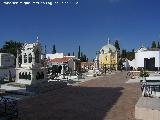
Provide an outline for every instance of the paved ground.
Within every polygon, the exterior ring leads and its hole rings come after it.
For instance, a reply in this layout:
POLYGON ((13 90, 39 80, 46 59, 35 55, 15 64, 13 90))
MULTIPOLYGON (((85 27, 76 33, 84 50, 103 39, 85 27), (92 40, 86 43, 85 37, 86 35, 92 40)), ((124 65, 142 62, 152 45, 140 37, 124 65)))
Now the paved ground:
POLYGON ((134 120, 134 107, 139 98, 141 93, 140 90, 138 83, 128 84, 124 83, 128 80, 125 78, 126 74, 125 72, 121 73, 122 72, 117 72, 119 73, 98 78, 97 79, 84 82, 77 86, 73 86, 49 92, 32 98, 26 99, 25 100, 20 102, 19 104, 20 108, 20 115, 21 119, 26 120, 134 120))

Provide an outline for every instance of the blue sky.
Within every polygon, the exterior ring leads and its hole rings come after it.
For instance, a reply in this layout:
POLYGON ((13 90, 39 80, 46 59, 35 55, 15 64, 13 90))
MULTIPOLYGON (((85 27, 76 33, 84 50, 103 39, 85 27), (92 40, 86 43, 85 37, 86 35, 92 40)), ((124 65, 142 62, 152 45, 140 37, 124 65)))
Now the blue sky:
POLYGON ((153 40, 160 41, 160 0, 64 0, 69 2, 69 4, 60 4, 62 0, 57 0, 59 4, 55 4, 51 6, 43 5, 6 5, 1 2, 0 7, 0 45, 2 46, 6 40, 14 40, 21 41, 34 42, 38 33, 40 41, 42 44, 42 46, 47 45, 47 53, 51 52, 53 44, 55 44, 58 52, 62 52, 66 53, 75 51, 76 53, 78 50, 78 46, 80 45, 83 52, 86 53, 89 58, 94 58, 96 51, 100 49, 103 45, 107 43, 107 38, 110 37, 112 44, 117 39, 119 40, 121 48, 124 49, 130 50, 134 48, 136 49, 141 46, 142 42, 147 48, 153 40), (74 3, 79 2, 77 5, 74 3))

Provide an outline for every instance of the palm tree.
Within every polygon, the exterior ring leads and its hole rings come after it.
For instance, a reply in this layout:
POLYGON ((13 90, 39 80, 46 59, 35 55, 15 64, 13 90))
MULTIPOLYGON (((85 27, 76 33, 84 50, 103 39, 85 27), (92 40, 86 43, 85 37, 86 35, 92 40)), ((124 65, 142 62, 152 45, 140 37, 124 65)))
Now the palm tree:
POLYGON ((16 58, 17 56, 17 50, 21 48, 23 44, 22 43, 11 40, 10 41, 6 41, 2 48, 1 47, 0 52, 6 53, 10 53, 14 55, 16 58))
POLYGON ((1 47, 0 52, 5 53, 9 53, 14 55, 15 56, 14 65, 16 63, 17 51, 21 49, 23 44, 23 43, 18 42, 11 40, 10 41, 6 41, 2 48, 1 47))

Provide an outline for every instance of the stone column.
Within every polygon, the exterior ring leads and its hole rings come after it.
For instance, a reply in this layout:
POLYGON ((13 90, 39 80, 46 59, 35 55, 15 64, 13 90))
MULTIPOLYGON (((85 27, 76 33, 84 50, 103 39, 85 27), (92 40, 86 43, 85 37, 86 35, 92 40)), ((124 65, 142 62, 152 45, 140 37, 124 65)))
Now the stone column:
POLYGON ((22 50, 22 64, 24 64, 24 52, 22 50))
POLYGON ((32 65, 35 65, 35 54, 36 53, 32 52, 32 65))
POLYGON ((64 74, 64 64, 60 65, 62 66, 61 73, 62 74, 64 74))

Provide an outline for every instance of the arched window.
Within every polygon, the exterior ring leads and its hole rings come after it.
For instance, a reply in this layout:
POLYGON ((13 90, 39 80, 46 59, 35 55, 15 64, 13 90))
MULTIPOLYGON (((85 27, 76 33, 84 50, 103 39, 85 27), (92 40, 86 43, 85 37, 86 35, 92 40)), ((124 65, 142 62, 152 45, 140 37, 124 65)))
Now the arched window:
POLYGON ((104 50, 102 48, 101 53, 102 54, 104 54, 104 50))
POLYGON ((109 53, 112 53, 112 51, 109 47, 109 53))
POLYGON ((24 63, 27 63, 27 56, 25 52, 24 57, 24 63))
POLYGON ((22 79, 26 78, 24 77, 24 73, 23 71, 21 78, 22 79))
POLYGON ((29 72, 28 76, 28 80, 31 80, 31 73, 29 72))
POLYGON ((19 79, 22 79, 22 76, 20 71, 19 75, 19 79))
POLYGON ((32 61, 32 57, 31 52, 28 56, 28 62, 31 63, 32 61))

